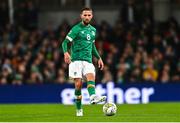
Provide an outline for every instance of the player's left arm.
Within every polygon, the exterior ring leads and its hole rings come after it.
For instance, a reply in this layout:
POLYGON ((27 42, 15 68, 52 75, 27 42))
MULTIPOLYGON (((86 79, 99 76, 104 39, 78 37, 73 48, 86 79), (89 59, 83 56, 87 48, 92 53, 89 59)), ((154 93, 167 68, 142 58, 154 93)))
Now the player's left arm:
POLYGON ((103 70, 104 66, 104 64, 96 48, 95 43, 93 43, 92 46, 92 53, 98 60, 98 67, 101 69, 99 70, 103 70))

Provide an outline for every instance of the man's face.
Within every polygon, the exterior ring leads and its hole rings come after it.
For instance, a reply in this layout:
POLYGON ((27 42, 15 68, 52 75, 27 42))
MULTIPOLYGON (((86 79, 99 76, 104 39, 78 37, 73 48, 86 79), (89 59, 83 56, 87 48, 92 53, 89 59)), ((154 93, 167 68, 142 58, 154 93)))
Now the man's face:
POLYGON ((80 15, 82 20, 85 25, 89 24, 93 16, 92 11, 85 10, 80 14, 82 15, 80 15))

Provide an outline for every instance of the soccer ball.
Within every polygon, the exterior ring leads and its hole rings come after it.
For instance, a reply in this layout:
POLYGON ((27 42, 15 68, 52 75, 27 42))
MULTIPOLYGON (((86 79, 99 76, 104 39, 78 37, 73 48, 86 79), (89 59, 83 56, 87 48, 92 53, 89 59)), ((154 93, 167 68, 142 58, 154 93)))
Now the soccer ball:
POLYGON ((115 115, 117 110, 117 106, 113 103, 107 103, 103 105, 103 111, 106 116, 111 116, 115 115))

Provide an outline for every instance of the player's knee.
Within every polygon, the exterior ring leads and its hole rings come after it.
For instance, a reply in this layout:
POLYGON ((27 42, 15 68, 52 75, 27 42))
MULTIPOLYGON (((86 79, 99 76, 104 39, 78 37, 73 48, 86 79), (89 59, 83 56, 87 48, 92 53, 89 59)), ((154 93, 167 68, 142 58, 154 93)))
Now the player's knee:
POLYGON ((95 77, 94 74, 90 73, 85 75, 87 76, 86 77, 87 81, 95 81, 95 77))
POLYGON ((76 82, 75 84, 75 88, 79 90, 80 89, 82 88, 82 82, 76 82))

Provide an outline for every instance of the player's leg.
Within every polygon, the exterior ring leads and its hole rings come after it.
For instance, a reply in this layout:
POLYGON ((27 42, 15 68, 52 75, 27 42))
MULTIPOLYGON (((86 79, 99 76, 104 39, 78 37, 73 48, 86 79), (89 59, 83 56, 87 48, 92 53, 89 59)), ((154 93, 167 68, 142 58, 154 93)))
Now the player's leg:
POLYGON ((90 102, 91 104, 95 104, 103 102, 106 100, 106 96, 97 96, 95 92, 95 75, 92 73, 88 73, 84 76, 86 76, 87 82, 87 87, 90 97, 90 102))
POLYGON ((86 77, 87 85, 88 92, 90 96, 95 95, 95 75, 92 73, 88 73, 84 76, 86 77))
POLYGON ((84 66, 83 70, 83 74, 86 78, 87 83, 87 87, 90 97, 90 103, 93 104, 99 103, 104 101, 106 100, 106 96, 102 96, 100 97, 96 95, 95 90, 95 68, 93 64, 91 63, 85 62, 84 60, 83 64, 84 66))
POLYGON ((77 112, 76 110, 76 116, 83 116, 82 103, 82 97, 81 93, 82 83, 82 79, 80 78, 76 78, 74 79, 75 85, 75 100, 77 112))
POLYGON ((74 61, 76 62, 71 62, 69 65, 69 77, 73 78, 74 79, 75 87, 75 96, 76 112, 76 116, 83 116, 82 105, 81 101, 82 99, 81 91, 82 85, 82 65, 81 61, 74 61))

